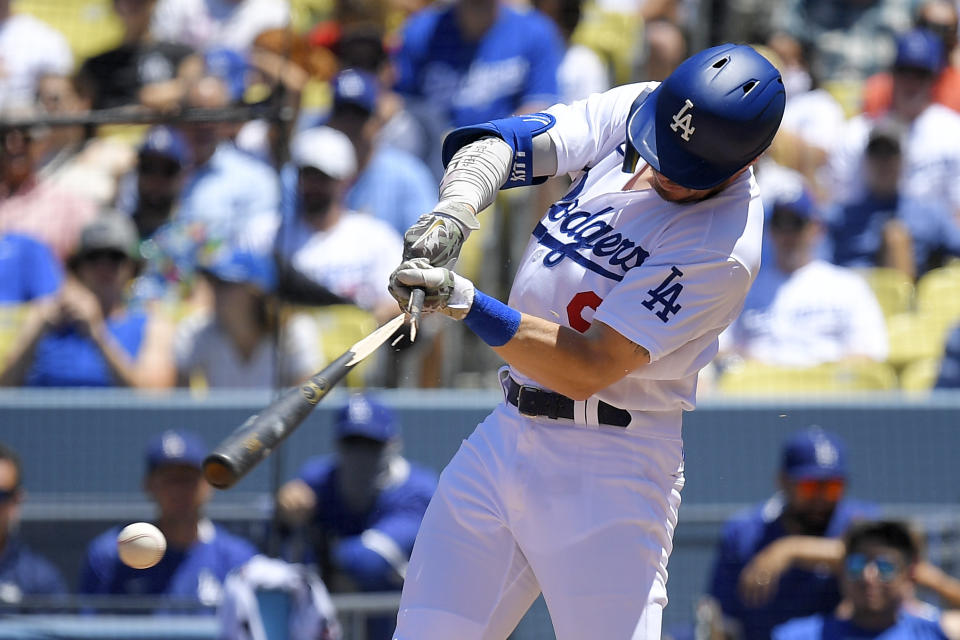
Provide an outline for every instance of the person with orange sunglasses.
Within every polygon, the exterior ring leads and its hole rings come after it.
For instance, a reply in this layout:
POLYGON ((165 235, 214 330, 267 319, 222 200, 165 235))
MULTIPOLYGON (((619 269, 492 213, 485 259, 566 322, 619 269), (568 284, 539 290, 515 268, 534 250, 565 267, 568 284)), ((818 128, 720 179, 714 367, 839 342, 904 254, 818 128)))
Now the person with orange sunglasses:
POLYGON ((726 523, 715 559, 709 591, 722 613, 724 632, 727 637, 745 640, 769 639, 772 628, 792 618, 832 612, 840 602, 841 596, 834 559, 841 555, 836 552, 842 536, 853 521, 876 517, 876 506, 847 498, 848 474, 846 446, 839 437, 815 425, 788 436, 783 446, 778 482, 780 491, 763 503, 734 517, 726 523))

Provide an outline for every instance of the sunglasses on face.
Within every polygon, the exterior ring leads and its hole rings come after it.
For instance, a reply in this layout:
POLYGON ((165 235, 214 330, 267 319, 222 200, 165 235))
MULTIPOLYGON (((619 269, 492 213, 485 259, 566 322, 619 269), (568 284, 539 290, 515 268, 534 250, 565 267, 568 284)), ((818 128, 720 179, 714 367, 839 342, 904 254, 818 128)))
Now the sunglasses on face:
POLYGON ((770 227, 774 230, 784 232, 798 232, 804 229, 809 221, 805 218, 799 216, 789 209, 775 209, 770 221, 770 227))
POLYGON ((901 568, 898 562, 885 557, 869 557, 861 553, 855 553, 848 556, 845 560, 845 571, 850 578, 857 580, 862 580, 868 566, 872 565, 875 567, 878 578, 884 582, 891 582, 900 572, 901 568))
POLYGON ((177 163, 156 159, 141 159, 138 169, 140 174, 159 175, 167 178, 171 178, 177 175, 180 171, 180 167, 177 163))
POLYGON ((937 22, 925 19, 921 19, 916 22, 916 27, 930 31, 942 39, 946 41, 952 40, 956 34, 956 26, 953 24, 937 22))
POLYGON ((104 249, 91 251, 87 253, 82 257, 82 261, 86 263, 95 263, 106 262, 112 265, 117 266, 126 261, 128 257, 125 253, 115 250, 104 249))
POLYGON ((11 489, 0 489, 0 505, 5 504, 9 502, 16 496, 18 492, 18 488, 11 489))
POLYGON ((845 481, 841 479, 828 479, 826 480, 801 480, 795 483, 795 490, 796 496, 801 500, 810 500, 818 498, 831 502, 835 502, 839 501, 843 494, 845 489, 845 481))

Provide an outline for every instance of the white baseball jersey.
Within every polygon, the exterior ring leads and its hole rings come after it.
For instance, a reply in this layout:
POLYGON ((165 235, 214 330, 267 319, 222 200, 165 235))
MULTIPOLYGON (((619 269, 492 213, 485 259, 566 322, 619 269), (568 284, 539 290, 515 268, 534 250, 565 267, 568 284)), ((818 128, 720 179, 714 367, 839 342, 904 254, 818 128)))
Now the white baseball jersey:
POLYGON ((340 296, 351 300, 359 306, 372 311, 379 304, 393 302, 385 284, 396 265, 396 258, 402 254, 403 239, 390 225, 370 215, 345 210, 334 227, 319 232, 298 218, 290 227, 283 226, 278 229, 278 220, 272 215, 259 216, 244 227, 237 240, 238 245, 258 253, 269 252, 276 242, 277 249, 286 257, 290 258, 294 267, 303 274, 340 296))
POLYGON ((821 260, 814 260, 788 276, 771 265, 762 269, 747 299, 742 315, 730 328, 731 348, 745 357, 783 366, 811 366, 826 362, 836 362, 850 357, 863 356, 882 362, 888 354, 888 341, 882 310, 867 283, 853 270, 833 265, 821 260))
MULTIPOLYGON (((681 425, 682 410, 693 408, 697 373, 717 352, 717 336, 738 313, 759 265, 763 213, 752 171, 747 171, 726 189, 704 202, 680 205, 663 201, 653 189, 623 191, 631 175, 621 172, 627 116, 632 102, 656 83, 623 86, 572 105, 549 108, 558 121, 549 133, 557 145, 559 173, 575 173, 573 188, 539 222, 521 263, 509 298, 512 308, 582 331, 599 320, 648 350, 652 361, 574 408, 573 420, 521 415, 513 405, 501 404, 468 438, 446 468, 421 525, 408 568, 395 640, 490 640, 507 637, 538 594, 542 591, 558 638, 660 639, 662 610, 666 603, 667 565, 684 482, 681 425), (632 412, 627 429, 599 424, 598 398, 632 412)), ((697 119, 694 115, 683 133, 696 135, 697 119)), ((513 371, 520 383, 544 386, 513 371)))
MULTIPOLYGON (((939 104, 931 104, 910 124, 903 146, 903 167, 899 189, 901 194, 920 199, 947 200, 955 210, 960 211, 960 122, 960 114, 939 104)), ((830 161, 828 174, 831 178, 831 197, 836 203, 845 204, 863 197, 866 191, 864 179, 864 153, 874 121, 866 115, 858 115, 848 122, 842 143, 837 148, 830 161)))
MULTIPOLYGON (((547 110, 558 120, 549 133, 557 143, 559 172, 577 174, 571 191, 540 220, 520 264, 508 303, 517 310, 585 332, 593 320, 601 321, 650 352, 651 362, 595 395, 599 399, 624 409, 644 411, 690 410, 694 407, 697 372, 716 356, 718 335, 736 317, 759 267, 763 212, 752 170, 747 171, 721 193, 699 203, 677 204, 665 201, 652 189, 624 191, 630 175, 622 172, 625 123, 631 103, 641 91, 651 92, 657 83, 627 85, 570 106, 558 105, 547 110)), ((539 384, 513 371, 516 380, 533 385, 539 384)))

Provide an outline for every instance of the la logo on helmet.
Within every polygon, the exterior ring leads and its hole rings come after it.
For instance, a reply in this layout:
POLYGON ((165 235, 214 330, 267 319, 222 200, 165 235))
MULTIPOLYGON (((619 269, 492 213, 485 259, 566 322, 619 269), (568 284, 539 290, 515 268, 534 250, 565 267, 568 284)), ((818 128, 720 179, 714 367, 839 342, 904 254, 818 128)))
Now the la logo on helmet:
POLYGON ((674 131, 682 130, 681 136, 685 141, 689 141, 691 135, 697 130, 692 126, 692 114, 687 112, 694 107, 693 103, 687 98, 683 107, 672 118, 674 123, 669 127, 674 131))

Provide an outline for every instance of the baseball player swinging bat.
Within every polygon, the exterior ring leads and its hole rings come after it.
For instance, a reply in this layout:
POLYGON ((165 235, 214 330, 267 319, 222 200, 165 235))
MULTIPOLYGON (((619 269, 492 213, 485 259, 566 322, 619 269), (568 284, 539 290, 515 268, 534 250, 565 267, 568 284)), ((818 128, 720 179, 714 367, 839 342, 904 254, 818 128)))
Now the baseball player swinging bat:
POLYGON ((250 417, 238 428, 223 440, 203 461, 203 470, 207 481, 216 488, 228 489, 271 453, 274 448, 297 428, 318 403, 353 367, 371 354, 391 336, 404 322, 405 314, 400 314, 353 345, 343 354, 299 387, 289 389, 262 411, 250 417))

